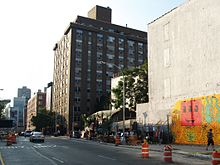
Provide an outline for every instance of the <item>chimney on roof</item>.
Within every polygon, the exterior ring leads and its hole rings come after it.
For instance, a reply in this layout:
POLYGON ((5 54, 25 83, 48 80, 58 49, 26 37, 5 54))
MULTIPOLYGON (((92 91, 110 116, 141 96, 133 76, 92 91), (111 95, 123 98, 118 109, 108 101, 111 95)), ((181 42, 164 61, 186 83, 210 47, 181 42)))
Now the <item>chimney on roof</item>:
POLYGON ((96 19, 97 20, 106 22, 111 23, 111 11, 112 11, 110 7, 104 8, 106 7, 99 6, 97 5, 91 9, 88 13, 88 17, 92 19, 96 19))

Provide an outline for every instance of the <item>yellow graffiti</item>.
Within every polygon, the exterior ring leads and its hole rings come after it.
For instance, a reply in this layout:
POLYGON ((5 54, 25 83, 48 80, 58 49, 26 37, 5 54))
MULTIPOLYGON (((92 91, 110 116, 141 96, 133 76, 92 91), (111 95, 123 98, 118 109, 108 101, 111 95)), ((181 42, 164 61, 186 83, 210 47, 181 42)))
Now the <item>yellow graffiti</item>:
POLYGON ((178 101, 172 109, 172 122, 171 129, 173 134, 174 140, 175 143, 184 144, 207 144, 207 133, 210 128, 212 128, 213 129, 214 139, 215 144, 220 144, 220 94, 216 94, 218 95, 213 95, 194 98, 187 99, 178 101), (190 100, 200 100, 202 105, 201 113, 201 117, 200 121, 202 121, 200 125, 195 125, 183 126, 182 122, 181 116, 183 119, 183 115, 181 112, 181 106, 182 102, 192 101, 190 100))

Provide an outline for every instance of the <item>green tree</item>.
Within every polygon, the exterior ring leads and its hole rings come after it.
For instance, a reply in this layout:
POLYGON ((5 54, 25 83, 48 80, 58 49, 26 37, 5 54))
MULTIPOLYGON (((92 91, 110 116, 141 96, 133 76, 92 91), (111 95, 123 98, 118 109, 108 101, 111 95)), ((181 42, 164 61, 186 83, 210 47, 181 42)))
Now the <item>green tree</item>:
POLYGON ((96 117, 98 116, 92 115, 88 116, 87 114, 81 114, 81 120, 82 118, 84 128, 89 127, 92 123, 96 124, 97 120, 96 122, 96 117))
POLYGON ((145 63, 138 68, 137 73, 138 78, 136 83, 135 84, 134 90, 135 94, 134 93, 135 97, 136 103, 145 103, 149 101, 148 88, 148 64, 146 60, 145 63))
POLYGON ((1 101, 0 104, 0 119, 4 118, 3 117, 3 113, 2 115, 3 112, 3 108, 4 110, 5 106, 1 101))
MULTIPOLYGON (((136 110, 136 104, 139 103, 143 103, 148 102, 148 74, 147 70, 148 66, 147 62, 146 62, 138 68, 133 68, 125 70, 123 72, 125 84, 125 91, 126 105, 124 105, 130 109, 128 110, 136 110)), ((118 83, 117 87, 112 89, 112 91, 115 97, 116 98, 112 100, 112 102, 115 108, 118 109, 118 108, 122 109, 123 103, 123 78, 121 78, 121 79, 118 83)), ((123 73, 119 74, 122 75, 122 74, 123 73)))
POLYGON ((3 111, 5 107, 10 101, 11 100, 0 100, 0 119, 5 119, 5 116, 3 115, 3 111))
POLYGON ((32 117, 31 121, 32 123, 36 128, 36 130, 41 131, 42 131, 43 127, 45 129, 52 129, 54 126, 54 112, 48 111, 46 109, 42 109, 38 111, 37 115, 32 117))
POLYGON ((106 118, 102 119, 102 123, 100 124, 98 129, 99 131, 99 133, 103 134, 107 134, 108 135, 111 131, 113 121, 111 117, 112 116, 107 116, 106 118))
POLYGON ((84 128, 89 126, 89 119, 87 115, 85 114, 81 114, 81 118, 84 126, 84 128))

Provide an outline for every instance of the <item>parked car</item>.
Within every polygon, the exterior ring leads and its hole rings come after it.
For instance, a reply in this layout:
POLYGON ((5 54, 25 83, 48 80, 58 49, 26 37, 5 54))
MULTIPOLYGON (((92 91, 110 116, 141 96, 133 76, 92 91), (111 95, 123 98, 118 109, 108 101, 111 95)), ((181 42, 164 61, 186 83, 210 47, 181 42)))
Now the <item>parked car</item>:
POLYGON ((1 131, 0 134, 0 140, 6 139, 8 135, 8 133, 4 131, 1 131))
POLYGON ((32 132, 33 131, 27 130, 26 130, 24 134, 25 137, 30 137, 32 132))
POLYGON ((24 136, 25 132, 19 132, 18 135, 20 136, 24 136))
POLYGON ((30 138, 30 142, 35 142, 39 141, 40 142, 44 142, 45 141, 45 137, 42 132, 32 132, 30 138))
POLYGON ((76 138, 80 138, 81 136, 81 131, 73 131, 73 137, 76 138))

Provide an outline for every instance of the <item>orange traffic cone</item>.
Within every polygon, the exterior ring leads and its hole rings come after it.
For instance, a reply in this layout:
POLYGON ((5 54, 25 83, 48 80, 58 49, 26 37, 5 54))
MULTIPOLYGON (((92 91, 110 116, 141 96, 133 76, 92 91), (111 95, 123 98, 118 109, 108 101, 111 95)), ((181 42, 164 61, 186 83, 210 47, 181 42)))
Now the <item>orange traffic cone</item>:
POLYGON ((212 154, 212 162, 211 160, 212 164, 213 165, 220 165, 220 152, 214 151, 212 154))
POLYGON ((120 136, 118 135, 116 135, 115 144, 116 146, 120 144, 121 140, 120 142, 120 136))
POLYGON ((163 153, 164 157, 164 161, 167 162, 172 162, 172 146, 170 145, 165 145, 164 148, 164 155, 163 153))
POLYGON ((142 158, 149 158, 149 145, 145 139, 144 142, 142 145, 142 158))

